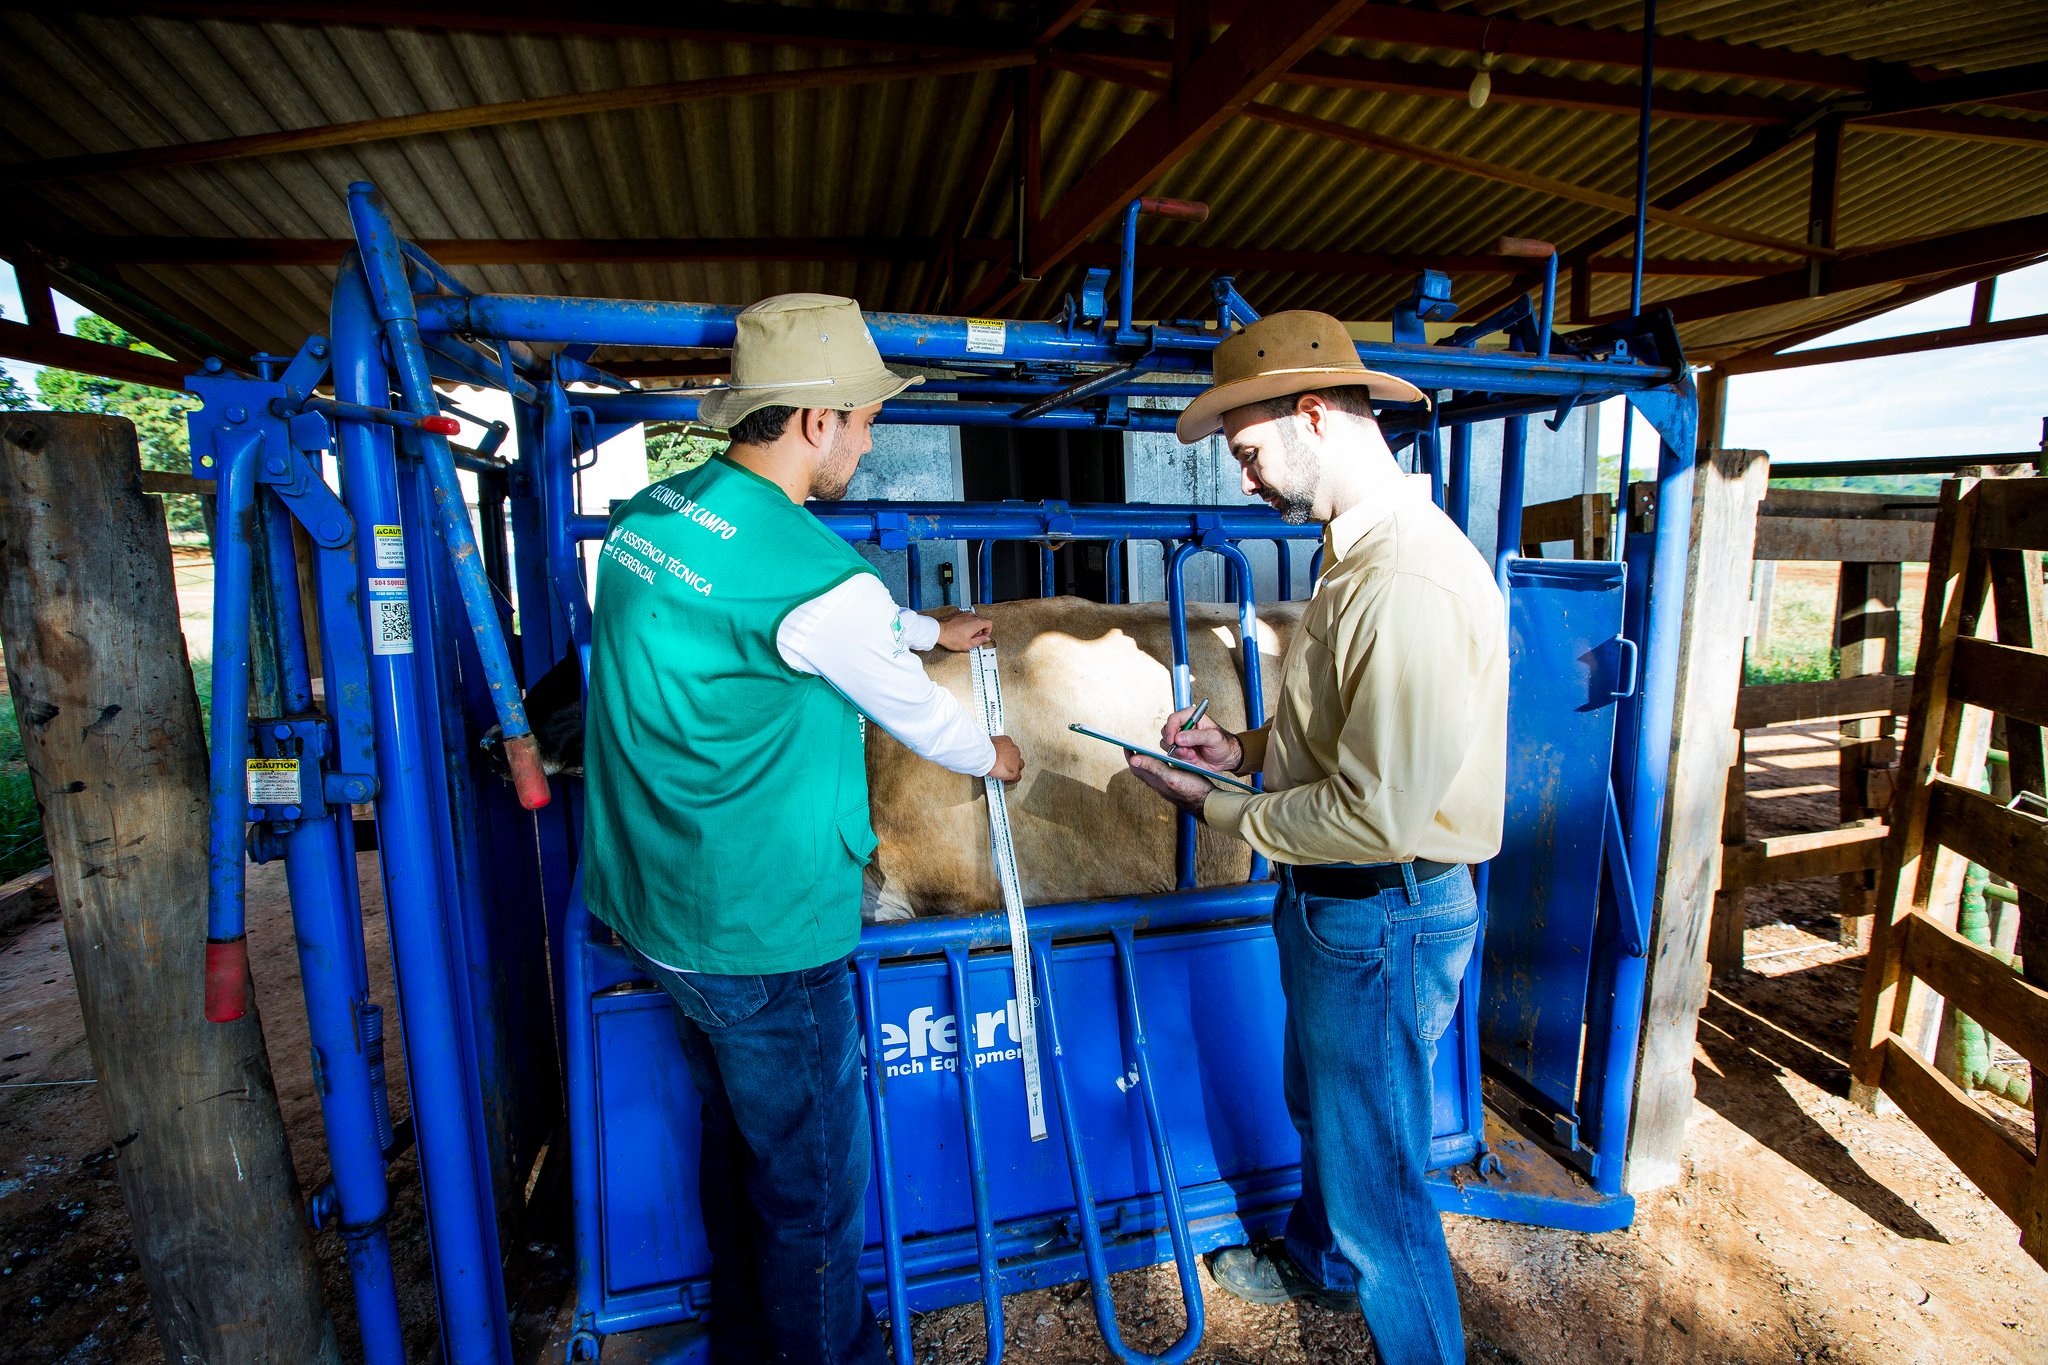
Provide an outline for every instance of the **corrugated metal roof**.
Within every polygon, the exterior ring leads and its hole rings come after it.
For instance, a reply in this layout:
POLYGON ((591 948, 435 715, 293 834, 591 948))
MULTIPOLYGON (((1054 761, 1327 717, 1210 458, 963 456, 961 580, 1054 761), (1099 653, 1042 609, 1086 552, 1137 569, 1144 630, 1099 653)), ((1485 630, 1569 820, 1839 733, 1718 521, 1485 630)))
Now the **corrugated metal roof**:
MULTIPOLYGON (((13 190, 15 231, 32 242, 94 237, 341 238, 348 233, 341 191, 356 179, 377 181, 408 236, 468 239, 757 238, 934 239, 973 198, 967 237, 1011 238, 1015 199, 1007 142, 987 185, 970 184, 981 131, 1010 108, 1008 76, 986 72, 564 117, 305 152, 52 182, 13 190)), ((18 161, 155 146, 617 87, 877 59, 818 48, 558 32, 0 11, 0 157, 18 161)), ((1146 245, 1356 253, 1485 254, 1503 233, 1572 244, 1617 221, 1613 211, 1237 117, 1159 179, 1154 192, 1210 202, 1208 223, 1145 222, 1146 245)), ((2048 7, 2035 0, 1664 0, 1660 33, 1967 72, 2048 59, 2048 7)), ((2003 115, 2044 138, 2029 145, 1925 136, 1850 124, 1844 147, 1837 243, 1848 250, 2048 212, 2048 115, 2022 106, 2003 115)), ((1289 110, 1618 196, 1632 193, 1636 121, 1624 114, 1495 102, 1477 112, 1455 99, 1279 84, 1262 98, 1289 110)), ((478 289, 739 303, 789 288, 851 293, 872 309, 911 308, 928 288, 932 251, 877 261, 593 263, 456 267, 478 289)), ((286 349, 323 324, 331 267, 128 263, 107 268, 142 299, 243 349, 286 349)), ((1046 203, 1055 203, 1150 105, 1149 92, 1050 67, 1043 73, 1042 176, 1046 203)), ((1809 153, 1799 147, 1689 208, 1731 229, 1801 240, 1806 232, 1809 153)), ((1412 281, 1394 276, 1244 270, 1238 287, 1262 309, 1312 305, 1356 319, 1383 317, 1412 281)), ((1743 146, 1755 129, 1744 124, 1657 119, 1651 192, 1663 192, 1743 146)), ((1880 288, 1685 325, 1694 352, 1788 333, 1868 305, 1880 288)), ((1636 0, 1492 0, 1437 10, 1625 31, 1641 23, 1636 0)), ((1805 83, 1679 73, 1659 77, 1658 89, 1818 109, 1831 92, 1805 83)), ((1649 256, 1792 266, 1792 259, 1739 241, 1659 223, 1647 234, 1649 256)), ((1139 275, 1139 313, 1178 316, 1199 310, 1214 270, 1146 268, 1139 275)), ((1349 37, 1324 51, 1465 73, 1470 54, 1349 37)), ((1603 82, 1629 97, 1635 82, 1617 66, 1507 56, 1495 71, 1603 82)), ((1050 315, 1078 275, 1063 267, 1011 304, 1018 316, 1050 315)), ((1164 23, 1104 10, 1081 21, 1085 32, 1162 36, 1164 23)), ((918 7, 935 24, 1012 17, 1017 11, 963 3, 918 7)), ((1598 275, 1591 294, 1595 313, 1626 306, 1626 277, 1598 275)), ((1457 298, 1473 305, 1503 285, 1500 276, 1454 272, 1457 298)), ((1656 277, 1646 287, 1652 302, 1727 282, 1656 277)))

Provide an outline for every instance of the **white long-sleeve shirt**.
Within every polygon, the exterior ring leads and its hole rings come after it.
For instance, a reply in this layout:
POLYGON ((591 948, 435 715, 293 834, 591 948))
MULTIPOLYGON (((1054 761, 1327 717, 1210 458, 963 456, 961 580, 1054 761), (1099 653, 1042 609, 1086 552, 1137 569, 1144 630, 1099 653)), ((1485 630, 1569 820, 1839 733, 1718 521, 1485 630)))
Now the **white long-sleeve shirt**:
POLYGON ((862 572, 789 612, 775 637, 779 654, 791 668, 824 678, 861 712, 918 755, 951 770, 971 776, 984 776, 995 766, 995 748, 979 722, 951 695, 934 683, 915 654, 937 645, 940 622, 898 606, 879 577, 862 572))

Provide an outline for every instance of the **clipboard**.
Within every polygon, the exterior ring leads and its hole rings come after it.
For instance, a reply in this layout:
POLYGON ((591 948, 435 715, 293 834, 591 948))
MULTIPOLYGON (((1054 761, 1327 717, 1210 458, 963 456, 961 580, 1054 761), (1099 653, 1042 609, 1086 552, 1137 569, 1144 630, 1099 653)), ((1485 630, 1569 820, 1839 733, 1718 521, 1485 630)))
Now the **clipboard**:
POLYGON ((1216 772, 1145 746, 1098 731, 1076 723, 1069 726, 1070 730, 1113 745, 1126 751, 1145 755, 1180 770, 1206 778, 1216 783, 1250 793, 1257 793, 1258 788, 1233 776, 1216 772))

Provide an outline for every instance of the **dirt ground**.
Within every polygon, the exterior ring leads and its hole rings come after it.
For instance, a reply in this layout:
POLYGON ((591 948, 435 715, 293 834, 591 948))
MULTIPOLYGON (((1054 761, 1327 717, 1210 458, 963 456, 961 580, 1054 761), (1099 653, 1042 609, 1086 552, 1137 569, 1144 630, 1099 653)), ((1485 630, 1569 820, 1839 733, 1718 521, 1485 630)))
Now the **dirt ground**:
MULTIPOLYGON (((2014 1228, 1901 1117, 1874 1117, 1846 1103, 1846 1058, 1862 958, 1838 945, 1832 880, 1785 887, 1751 897, 1750 971, 1716 985, 1702 1019, 1696 1073, 1698 1096, 1682 1183, 1643 1197, 1632 1228, 1593 1237, 1454 1217, 1447 1224, 1474 1360, 1540 1363, 1661 1361, 2048 1362, 2048 1274, 2019 1251, 2014 1228)), ((130 1246, 59 924, 45 919, 0 945, 0 1315, 0 1361, 140 1364, 162 1360, 130 1246)), ((280 868, 250 869, 250 924, 258 998, 300 1178, 309 1187, 325 1174, 280 868)), ((1238 1303, 1206 1282, 1207 1335, 1195 1361, 1224 1365, 1287 1365, 1372 1359, 1362 1319, 1310 1308, 1262 1309, 1238 1303)), ((1833 733, 1816 729, 1757 732, 1751 742, 1752 838, 1834 823, 1833 733)), ((542 1200, 548 1214, 507 1237, 520 1359, 559 1361, 569 1255, 558 1202, 542 1200)), ((1084 1288, 1071 1286, 1010 1299, 1006 1360, 1030 1365, 1107 1361, 1084 1288)), ((415 1171, 409 1157, 393 1169, 393 1236, 413 1358, 432 1358, 432 1303, 415 1171)), ((1128 1341, 1158 1351, 1178 1337, 1184 1316, 1170 1266, 1118 1276, 1115 1291, 1128 1341)), ((968 1306, 926 1316, 915 1325, 915 1358, 924 1365, 964 1365, 984 1359, 979 1310, 968 1306)), ((390 1008, 389 963, 372 853, 363 855, 365 906, 379 998, 390 1008)), ((353 1353, 347 1277, 333 1236, 316 1237, 346 1351, 353 1353)), ((607 1360, 651 1358, 653 1343, 613 1339, 607 1360)), ((403 1113, 402 1069, 393 1056, 394 1106, 403 1113)))

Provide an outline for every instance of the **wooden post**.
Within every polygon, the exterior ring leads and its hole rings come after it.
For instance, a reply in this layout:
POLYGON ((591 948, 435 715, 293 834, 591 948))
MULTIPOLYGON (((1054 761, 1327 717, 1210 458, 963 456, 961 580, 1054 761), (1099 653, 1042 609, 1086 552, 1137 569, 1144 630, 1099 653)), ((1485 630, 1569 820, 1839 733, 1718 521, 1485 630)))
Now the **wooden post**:
POLYGON ((1752 613, 1753 625, 1749 643, 1749 658, 1762 658, 1770 653, 1772 634, 1772 615, 1774 603, 1776 560, 1757 560, 1754 565, 1752 584, 1752 613))
POLYGON ((1632 1192, 1663 1187, 1676 1181, 1694 1094, 1693 1059, 1697 1023, 1711 977, 1706 952, 1721 858, 1723 802, 1735 745, 1729 719, 1736 711, 1758 508, 1767 488, 1768 456, 1761 451, 1713 450, 1697 460, 1681 640, 1652 939, 1626 1179, 1632 1192))
POLYGON ((135 434, 124 419, 40 411, 0 417, 0 635, 46 836, 87 1034, 142 1271, 167 1359, 221 1362, 338 1360, 256 1013, 228 1025, 201 1018, 209 800, 206 751, 179 621, 162 507, 142 492, 135 434))
MULTIPOLYGON (((1901 563, 1844 562, 1840 572, 1835 643, 1838 653, 1839 678, 1898 673, 1900 653, 1899 606, 1903 575, 1901 563)), ((1838 765, 1840 822, 1846 825, 1882 812, 1868 804, 1869 771, 1890 767, 1898 755, 1892 715, 1843 721, 1838 765)), ((1867 949, 1876 894, 1875 875, 1870 871, 1843 873, 1839 879, 1840 943, 1867 949)))
MULTIPOLYGON (((1737 886, 1716 890, 1708 950, 1709 965, 1717 972, 1742 969, 1746 931, 1746 909, 1744 888, 1737 886)), ((1746 844, 1746 745, 1744 732, 1738 728, 1733 732, 1734 760, 1728 771, 1724 800, 1721 837, 1723 846, 1722 874, 1725 878, 1729 852, 1746 844)))

